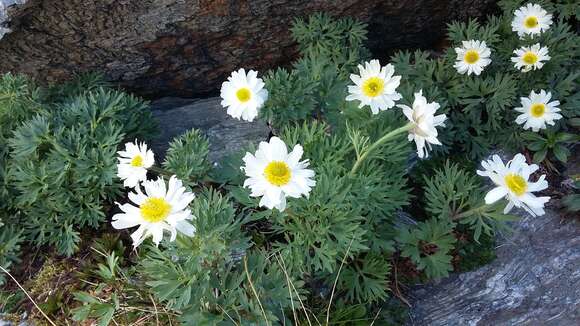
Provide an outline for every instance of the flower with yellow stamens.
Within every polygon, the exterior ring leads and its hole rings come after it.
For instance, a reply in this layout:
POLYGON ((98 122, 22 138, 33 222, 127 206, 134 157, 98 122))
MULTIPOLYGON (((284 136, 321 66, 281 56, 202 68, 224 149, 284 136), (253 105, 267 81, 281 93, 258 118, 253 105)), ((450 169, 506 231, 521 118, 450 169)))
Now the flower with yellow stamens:
POLYGON ((552 15, 547 13, 540 5, 528 3, 527 5, 521 7, 514 12, 514 18, 511 24, 513 31, 517 33, 520 38, 522 38, 526 35, 534 36, 549 29, 552 22, 552 15))
POLYGON ((548 47, 541 47, 538 42, 530 47, 523 47, 512 52, 517 55, 510 60, 515 63, 515 68, 519 69, 523 72, 527 72, 531 70, 541 69, 545 63, 542 61, 547 61, 552 58, 548 55, 548 47))
POLYGON ((350 78, 355 85, 348 86, 348 90, 349 94, 346 98, 347 102, 357 100, 360 102, 359 107, 370 106, 372 113, 377 114, 381 111, 386 110, 395 106, 395 101, 401 99, 401 95, 395 91, 400 84, 401 76, 394 76, 394 68, 392 64, 382 67, 377 59, 369 62, 365 62, 364 65, 358 65, 360 75, 351 74, 350 78))
POLYGON ((131 235, 134 247, 140 245, 147 237, 151 236, 154 243, 158 245, 162 239, 164 231, 170 231, 170 241, 174 241, 178 232, 188 236, 193 236, 195 232, 195 227, 188 221, 192 219, 191 211, 187 207, 196 196, 192 193, 187 191, 180 180, 172 175, 167 188, 165 182, 161 177, 156 180, 142 182, 145 192, 141 192, 141 185, 135 188, 136 192, 132 192, 128 194, 129 200, 133 203, 117 204, 123 213, 115 214, 112 218, 112 226, 116 229, 124 229, 139 226, 137 230, 131 235))
POLYGON ((252 70, 246 74, 245 69, 239 69, 238 71, 234 71, 222 85, 220 94, 222 99, 221 104, 224 108, 227 108, 227 114, 237 119, 242 119, 246 121, 252 121, 258 116, 258 111, 264 104, 268 97, 268 92, 264 87, 265 84, 261 78, 257 78, 257 72, 252 70))
POLYGON ((491 63, 490 56, 491 52, 484 41, 471 40, 469 41, 462 41, 462 48, 455 48, 457 56, 454 66, 458 72, 458 73, 463 74, 467 73, 469 75, 471 74, 480 75, 484 68, 491 63))
POLYGON ((144 143, 139 144, 136 140, 135 143, 125 143, 125 151, 119 151, 119 162, 117 166, 118 170, 117 176, 124 181, 124 187, 135 187, 142 181, 146 181, 147 171, 154 163, 154 153, 150 150, 147 149, 147 145, 144 143))
POLYGON ((544 175, 540 176, 537 182, 533 182, 529 181, 529 176, 539 169, 537 164, 528 165, 523 154, 518 154, 505 165, 498 155, 494 155, 491 160, 482 161, 483 171, 477 171, 478 175, 489 177, 494 183, 496 187, 487 193, 485 200, 486 204, 492 204, 503 198, 507 199, 508 203, 504 210, 504 214, 509 213, 514 206, 525 210, 533 216, 539 216, 544 214, 544 206, 550 199, 550 197, 537 197, 531 193, 546 189, 548 185, 544 175))
POLYGON ((247 153, 243 159, 245 164, 242 168, 248 177, 244 183, 244 187, 250 187, 252 197, 261 197, 260 206, 264 206, 270 209, 276 208, 280 211, 284 210, 286 206, 286 197, 298 198, 303 195, 308 196, 311 189, 315 184, 313 170, 307 169, 308 165, 308 160, 300 161, 303 153, 302 146, 296 144, 292 151, 288 154, 286 145, 279 137, 272 137, 269 142, 261 142, 255 154, 247 153))
POLYGON ((518 124, 523 124, 524 129, 531 129, 535 132, 537 132, 541 129, 546 129, 547 125, 554 125, 556 120, 561 119, 563 115, 556 113, 561 111, 557 106, 561 103, 558 101, 550 101, 552 94, 541 89, 539 93, 531 92, 529 97, 522 97, 521 102, 522 106, 514 109, 522 114, 517 117, 515 121, 518 124))

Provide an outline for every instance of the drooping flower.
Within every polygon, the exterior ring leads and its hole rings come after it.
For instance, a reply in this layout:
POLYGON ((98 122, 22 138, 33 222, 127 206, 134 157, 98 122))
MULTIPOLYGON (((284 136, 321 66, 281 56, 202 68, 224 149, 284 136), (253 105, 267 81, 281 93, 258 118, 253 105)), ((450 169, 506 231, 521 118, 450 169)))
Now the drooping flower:
POLYGON ((242 168, 248 178, 244 183, 244 187, 250 187, 252 197, 261 197, 260 206, 264 206, 270 209, 276 208, 280 211, 284 210, 286 206, 286 197, 298 198, 305 194, 307 198, 312 188, 315 184, 314 175, 314 171, 306 168, 309 166, 308 160, 300 161, 303 154, 303 149, 301 145, 295 145, 292 152, 288 153, 286 144, 279 137, 272 137, 269 142, 261 142, 255 154, 247 153, 243 159, 245 164, 242 168))
POLYGON ((222 107, 227 108, 227 113, 234 118, 238 119, 242 119, 246 121, 252 121, 258 116, 258 111, 264 104, 268 97, 268 92, 264 87, 265 84, 261 78, 257 78, 257 72, 251 69, 247 74, 243 68, 232 73, 228 80, 222 83, 220 95, 222 99, 221 103, 222 107))
POLYGON ((548 55, 548 47, 541 47, 538 42, 530 47, 523 47, 512 52, 517 55, 510 60, 515 63, 515 69, 521 69, 522 72, 527 72, 531 70, 541 69, 545 63, 542 61, 547 61, 552 58, 548 55))
POLYGON ((531 35, 532 37, 537 34, 539 34, 549 29, 552 22, 552 15, 547 13, 540 5, 529 3, 525 6, 522 6, 514 12, 514 18, 511 24, 513 31, 517 33, 520 38, 522 38, 526 35, 531 35))
POLYGON ((530 175, 539 169, 537 164, 528 165, 523 154, 517 154, 514 158, 505 165, 498 155, 494 155, 491 160, 482 161, 482 165, 485 170, 476 172, 481 176, 487 176, 493 181, 496 187, 486 194, 485 199, 486 204, 492 204, 503 198, 507 199, 508 203, 504 210, 504 215, 510 212, 513 207, 523 208, 533 216, 540 216, 544 214, 544 204, 550 200, 550 197, 537 197, 531 193, 545 189, 549 186, 543 174, 536 182, 529 181, 530 175))
POLYGON ((447 119, 445 114, 435 116, 435 112, 440 108, 439 104, 435 102, 428 103, 426 98, 422 95, 422 89, 420 91, 414 94, 415 97, 412 108, 405 105, 398 105, 398 107, 402 108, 404 114, 413 125, 413 128, 409 131, 408 138, 409 141, 415 141, 419 158, 427 157, 431 146, 430 144, 441 145, 440 141, 437 138, 438 135, 437 126, 445 126, 444 121, 447 119))
POLYGON ((524 124, 522 128, 527 129, 531 128, 534 132, 538 132, 541 129, 545 129, 549 125, 555 125, 554 121, 562 118, 562 114, 556 113, 562 111, 557 107, 560 103, 558 100, 550 102, 551 97, 551 93, 540 89, 540 93, 531 92, 529 97, 521 97, 521 103, 522 107, 515 108, 515 110, 522 113, 515 120, 517 124, 524 124))
POLYGON ((348 86, 349 95, 345 98, 348 101, 360 100, 359 108, 369 105, 373 114, 377 114, 381 111, 386 110, 395 106, 395 101, 401 99, 401 95, 395 91, 400 84, 401 76, 394 76, 394 67, 391 63, 382 68, 378 60, 372 60, 369 62, 365 62, 364 65, 358 65, 360 75, 351 74, 350 78, 355 85, 348 86))
POLYGON ((457 56, 454 66, 461 75, 465 73, 470 74, 480 75, 484 68, 491 63, 490 56, 491 52, 484 41, 472 40, 468 41, 462 41, 462 48, 455 48, 457 56))
POLYGON ((147 144, 143 143, 139 144, 136 140, 134 143, 125 143, 125 151, 118 151, 119 157, 119 162, 117 166, 118 170, 117 175, 120 179, 124 180, 124 187, 137 187, 140 181, 146 181, 147 171, 154 163, 154 153, 150 150, 147 149, 147 144))
POLYGON ((178 231, 188 236, 193 236, 195 232, 195 227, 188 222, 192 219, 191 211, 187 208, 190 203, 195 197, 193 193, 187 192, 181 181, 174 176, 172 176, 169 181, 168 188, 162 177, 155 180, 144 181, 142 184, 146 193, 141 192, 141 185, 135 188, 136 192, 129 192, 129 200, 133 203, 117 204, 124 213, 115 214, 112 218, 112 226, 116 229, 120 229, 131 228, 135 226, 139 226, 137 230, 131 234, 134 247, 140 245, 147 237, 151 236, 154 243, 158 245, 163 237, 164 229, 170 232, 170 241, 174 241, 178 231))

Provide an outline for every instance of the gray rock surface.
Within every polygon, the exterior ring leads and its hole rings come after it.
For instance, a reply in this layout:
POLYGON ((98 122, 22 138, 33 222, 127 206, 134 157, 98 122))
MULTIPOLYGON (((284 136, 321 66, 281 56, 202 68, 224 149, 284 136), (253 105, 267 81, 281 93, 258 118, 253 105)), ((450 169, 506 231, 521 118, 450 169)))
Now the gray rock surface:
POLYGON ((548 210, 546 215, 534 218, 529 216, 523 217, 514 227, 514 233, 501 240, 497 250, 497 260, 475 271, 453 275, 437 283, 417 287, 411 291, 412 307, 410 325, 452 326, 457 325, 491 325, 495 326, 510 325, 580 325, 580 223, 571 219, 563 220, 556 212, 548 210))
POLYGON ((268 138, 269 130, 264 122, 257 120, 250 122, 234 119, 227 115, 226 111, 220 104, 221 98, 197 99, 171 98, 163 98, 151 103, 151 108, 154 118, 158 121, 160 133, 152 143, 152 147, 158 157, 163 157, 170 141, 174 138, 193 128, 201 129, 208 137, 210 144, 210 159, 214 162, 242 148, 250 142, 257 143, 268 138))
POLYGON ((4 26, 9 22, 9 7, 25 3, 28 0, 0 0, 0 40, 6 33, 10 32, 10 29, 4 26))

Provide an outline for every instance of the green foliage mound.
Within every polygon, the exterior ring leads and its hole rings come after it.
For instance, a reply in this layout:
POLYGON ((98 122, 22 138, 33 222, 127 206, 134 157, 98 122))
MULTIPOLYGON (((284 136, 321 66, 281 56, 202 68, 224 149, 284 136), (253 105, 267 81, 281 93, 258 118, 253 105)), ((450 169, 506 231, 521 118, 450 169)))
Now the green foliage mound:
MULTIPOLYGON (((150 115, 143 101, 124 93, 110 89, 83 84, 81 92, 70 83, 59 89, 41 90, 25 78, 6 74, 0 81, 0 121, 2 133, 0 137, 1 148, 0 165, 0 220, 4 226, 0 227, 0 234, 10 239, 3 243, 5 254, 1 258, 13 261, 10 257, 17 252, 20 242, 30 246, 53 246, 58 254, 70 256, 77 250, 80 240, 80 230, 85 227, 98 228, 105 220, 108 207, 120 194, 120 184, 116 177, 117 148, 124 139, 141 138, 149 136, 152 130, 150 115), (53 100, 55 92, 59 101, 53 100)), ((102 83, 100 78, 93 76, 92 83, 98 84, 102 83)))

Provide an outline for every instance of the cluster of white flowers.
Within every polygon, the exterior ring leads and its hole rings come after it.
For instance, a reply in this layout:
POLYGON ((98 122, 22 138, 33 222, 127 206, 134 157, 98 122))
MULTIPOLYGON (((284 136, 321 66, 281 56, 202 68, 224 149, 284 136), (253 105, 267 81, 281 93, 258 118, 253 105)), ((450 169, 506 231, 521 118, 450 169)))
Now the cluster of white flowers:
MULTIPOLYGON (((377 114, 382 111, 385 111, 395 106, 395 101, 401 100, 402 96, 396 90, 400 84, 401 76, 394 75, 394 68, 392 64, 388 64, 382 67, 378 60, 372 60, 362 65, 358 65, 359 75, 351 74, 350 78, 355 84, 347 87, 349 94, 346 98, 347 102, 356 100, 360 102, 359 108, 369 105, 372 113, 377 114)), ((438 133, 436 127, 443 126, 446 118, 444 114, 435 116, 435 112, 441 106, 435 102, 428 103, 421 90, 416 94, 412 107, 404 105, 396 105, 403 109, 403 113, 408 119, 412 127, 409 131, 408 140, 416 142, 418 157, 423 158, 428 156, 428 150, 431 144, 442 145, 437 138, 438 133)))
MULTIPOLYGON (((547 125, 554 125, 554 121, 563 117, 559 113, 559 101, 550 101, 552 94, 542 89, 538 94, 532 90, 529 97, 521 97, 521 106, 514 109, 521 113, 516 119, 516 124, 523 124, 524 129, 532 129, 532 131, 537 132, 541 129, 546 129, 547 125)), ((512 30, 517 33, 520 38, 527 36, 533 37, 549 29, 552 22, 552 15, 547 13, 540 5, 531 3, 516 10, 514 14, 514 18, 512 22, 512 30)), ((547 47, 543 47, 538 43, 528 46, 522 46, 520 49, 514 50, 515 57, 510 58, 517 68, 524 72, 541 69, 546 61, 550 60, 547 47)))
MULTIPOLYGON (((465 74, 463 73, 479 75, 491 62, 490 56, 491 52, 484 41, 472 40, 467 41, 463 41, 461 48, 455 48, 457 56, 455 65, 454 66, 460 74, 465 74)), ((529 4, 515 11, 515 16, 512 22, 512 29, 522 38, 527 35, 533 36, 549 29, 552 22, 552 17, 540 6, 536 4, 529 4)), ((545 61, 550 60, 547 47, 543 47, 538 43, 531 46, 524 46, 512 52, 516 55, 511 58, 515 68, 525 72, 532 70, 542 69, 545 61)))
MULTIPOLYGON (((535 132, 546 128, 546 124, 551 125, 563 116, 556 113, 561 110, 557 108, 559 101, 548 102, 551 97, 551 93, 541 89, 539 95, 532 91, 529 98, 521 98, 522 106, 514 109, 522 114, 517 117, 516 123, 524 125, 525 130, 531 128, 535 132)), ((457 55, 456 62, 454 66, 460 74, 479 75, 491 62, 490 56, 491 52, 484 41, 472 40, 463 42, 462 47, 455 49, 457 55)), ((552 22, 552 16, 545 11, 542 7, 536 4, 528 4, 515 11, 515 16, 512 22, 512 29, 522 38, 527 35, 532 37, 549 29, 552 22)), ((537 43, 530 46, 524 46, 514 51, 515 56, 511 58, 515 68, 525 72, 542 68, 545 61, 551 60, 548 54, 548 48, 537 43)))
MULTIPOLYGON (((359 108, 369 106, 373 114, 378 114, 395 106, 397 101, 403 97, 396 90, 400 84, 401 76, 396 75, 392 63, 382 67, 379 60, 372 60, 358 66, 359 75, 351 74, 350 78, 354 84, 348 87, 347 101, 359 101, 359 108)), ((253 121, 268 98, 268 92, 264 87, 263 79, 257 78, 257 72, 251 70, 246 74, 244 68, 234 72, 221 87, 222 106, 227 109, 227 113, 234 118, 249 121, 253 121)), ((415 94, 415 99, 412 108, 400 104, 413 127, 409 132, 409 140, 416 142, 418 155, 422 158, 427 156, 426 145, 435 144, 440 145, 435 127, 444 125, 445 115, 433 116, 440 105, 436 102, 428 103, 421 91, 415 94)), ((262 201, 278 207, 283 207, 283 201, 272 201, 268 199, 262 201)))
MULTIPOLYGON (((483 171, 476 171, 479 175, 489 177, 497 186, 486 195, 485 202, 491 204, 503 198, 508 199, 508 204, 504 210, 505 215, 514 207, 523 208, 534 216, 544 214, 544 204, 548 202, 551 197, 535 197, 532 192, 544 190, 549 186, 543 174, 536 182, 529 182, 529 176, 540 168, 536 164, 528 165, 525 158, 522 154, 518 154, 506 164, 495 154, 491 160, 482 161, 483 171)), ((531 129, 535 132, 546 128, 546 125, 554 125, 554 121, 563 117, 559 114, 559 101, 550 101, 552 94, 543 90, 536 94, 532 89, 529 97, 521 97, 521 106, 514 109, 521 113, 514 121, 518 124, 523 124, 524 130, 531 129)), ((548 14, 539 4, 528 4, 514 11, 515 16, 511 25, 513 30, 522 39, 526 36, 533 37, 549 29, 552 22, 552 15, 548 14)), ((470 40, 464 41, 462 48, 456 48, 457 60, 455 67, 459 73, 463 73, 479 75, 487 65, 491 63, 490 50, 483 41, 470 40)), ((515 68, 525 72, 542 69, 545 61, 551 60, 547 48, 537 43, 530 46, 524 46, 514 51, 515 56, 511 58, 515 68)))
MULTIPOLYGON (((119 151, 117 176, 124 181, 124 186, 134 188, 134 192, 128 192, 129 203, 122 204, 117 203, 122 212, 112 216, 112 226, 116 229, 124 229, 139 226, 131 236, 135 248, 150 236, 157 246, 163 238, 164 231, 170 231, 170 242, 175 240, 178 232, 188 236, 194 236, 195 227, 190 222, 193 217, 188 207, 195 197, 194 193, 187 191, 182 182, 175 176, 171 176, 168 185, 162 177, 155 180, 147 180, 147 171, 154 165, 154 155, 144 142, 140 143, 126 143, 124 151, 119 151)), ((241 168, 248 177, 243 187, 250 187, 252 197, 262 197, 259 205, 271 209, 276 208, 282 212, 286 207, 286 197, 299 198, 303 195, 307 197, 315 183, 313 170, 308 169, 308 160, 301 161, 303 150, 301 145, 296 145, 289 154, 286 145, 279 137, 272 137, 269 142, 261 142, 255 154, 247 153, 243 159, 245 165, 241 168)))
MULTIPOLYGON (((124 181, 124 186, 134 188, 135 192, 129 192, 128 197, 132 203, 118 204, 123 212, 113 216, 112 226, 117 229, 139 227, 131 236, 135 247, 150 235, 157 246, 162 239, 164 230, 170 231, 170 241, 175 239, 178 231, 192 237, 196 230, 189 222, 193 217, 188 207, 195 197, 193 193, 186 190, 181 181, 172 175, 167 188, 165 179, 147 180, 147 172, 155 163, 153 152, 143 143, 134 142, 125 144, 125 151, 119 151, 118 177, 124 181)), ((398 106, 409 121, 406 127, 409 141, 415 141, 419 158, 427 157, 432 144, 441 145, 436 127, 445 126, 446 114, 435 115, 440 106, 437 102, 428 102, 421 89, 415 93, 412 107, 395 103, 403 98, 397 91, 401 81, 392 64, 382 66, 378 60, 372 60, 358 66, 359 74, 351 74, 350 78, 354 84, 349 86, 346 101, 359 101, 359 108, 369 106, 373 115, 398 106)), ((279 137, 273 137, 267 142, 261 142, 255 154, 247 153, 243 159, 244 164, 241 168, 247 176, 244 186, 250 188, 252 197, 261 197, 260 206, 283 211, 286 207, 286 198, 308 197, 311 190, 316 184, 314 171, 308 168, 308 160, 301 161, 303 149, 298 143, 289 154, 287 146, 279 137)), ((524 156, 519 154, 506 165, 495 155, 492 160, 481 162, 486 171, 478 171, 478 175, 489 176, 497 186, 485 197, 488 204, 505 197, 509 200, 506 213, 513 207, 522 207, 534 215, 543 214, 543 206, 550 197, 534 197, 531 192, 545 189, 547 185, 543 175, 535 184, 528 181, 529 175, 538 169, 538 165, 526 165, 524 156)), ((221 86, 221 104, 233 118, 253 122, 268 99, 268 92, 263 81, 254 70, 238 69, 221 86)), ((552 94, 541 89, 539 93, 532 92, 528 98, 521 97, 522 106, 514 109, 522 114, 517 117, 516 122, 536 132, 562 117, 558 112, 559 101, 550 101, 552 94)), ((491 62, 491 51, 483 40, 462 41, 462 47, 455 48, 457 56, 454 66, 459 74, 480 75, 491 62)), ((533 36, 548 30, 552 22, 552 16, 536 4, 529 4, 516 10, 512 28, 522 38, 527 35, 533 36)), ((517 55, 511 59, 517 68, 524 72, 540 69, 549 58, 548 49, 537 44, 513 51, 517 55)))
POLYGON ((125 151, 119 151, 118 172, 117 176, 124 181, 125 187, 134 188, 135 192, 129 192, 128 197, 133 204, 128 203, 124 204, 116 203, 123 212, 112 216, 112 226, 116 229, 123 229, 138 226, 137 230, 131 235, 134 247, 140 245, 147 237, 152 236, 153 242, 157 245, 162 241, 164 229, 171 233, 170 241, 174 241, 178 231, 188 236, 193 236, 195 229, 189 222, 193 217, 190 210, 186 208, 196 196, 192 193, 187 191, 182 182, 176 176, 172 176, 167 187, 164 178, 159 178, 155 180, 147 180, 147 172, 154 164, 154 153, 148 149, 146 143, 125 143, 125 151), (141 190, 143 186, 145 193, 141 190))

